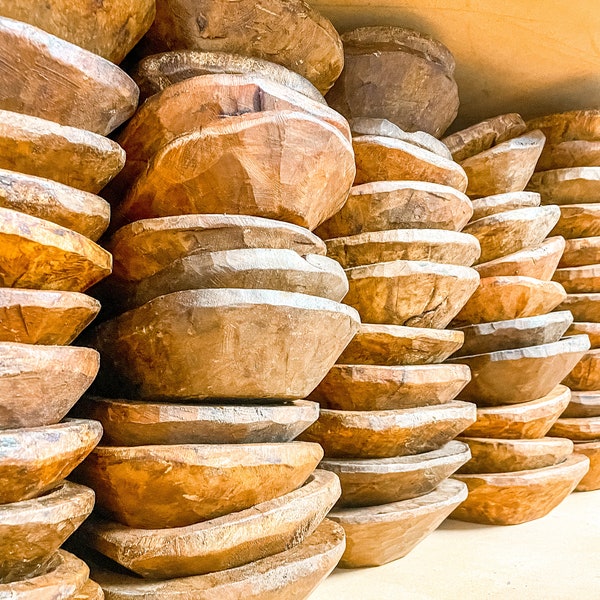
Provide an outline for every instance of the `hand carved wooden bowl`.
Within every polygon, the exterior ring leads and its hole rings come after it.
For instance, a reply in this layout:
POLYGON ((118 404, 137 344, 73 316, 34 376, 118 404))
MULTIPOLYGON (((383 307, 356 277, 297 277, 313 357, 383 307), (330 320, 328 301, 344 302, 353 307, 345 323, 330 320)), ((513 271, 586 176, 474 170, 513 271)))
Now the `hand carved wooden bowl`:
POLYGON ((453 519, 492 525, 514 525, 534 520, 543 517, 561 503, 576 487, 589 468, 589 460, 585 455, 573 454, 559 465, 517 472, 463 475, 455 474, 455 478, 467 484, 469 492, 467 499, 449 516, 453 519))
POLYGON ((571 396, 569 388, 559 385, 544 397, 529 402, 499 406, 477 408, 477 421, 464 431, 464 436, 509 439, 535 439, 544 437, 548 432, 554 423, 561 415, 569 403, 571 396))
POLYGON ((477 403, 482 406, 494 406, 521 403, 540 398, 550 393, 565 377, 589 349, 589 339, 584 335, 567 337, 556 342, 516 349, 485 353, 451 359, 450 363, 466 364, 471 368, 472 378, 460 394, 460 399, 477 403))
POLYGON ((541 200, 540 195, 533 192, 524 191, 520 192, 512 192, 472 199, 472 204, 474 211, 471 220, 473 221, 496 214, 508 211, 532 207, 539 207, 541 200))
POLYGON ((557 308, 557 310, 567 310, 571 311, 576 322, 592 322, 596 323, 600 322, 600 293, 580 293, 576 294, 568 294, 561 304, 557 308))
POLYGON ((554 274, 553 279, 562 285, 567 293, 595 293, 600 292, 600 265, 588 265, 584 266, 557 269, 554 274))
POLYGON ((306 113, 281 110, 246 114, 217 121, 197 131, 180 136, 164 146, 154 156, 145 171, 141 174, 114 215, 121 223, 146 218, 193 213, 216 213, 241 214, 278 219, 313 229, 337 212, 345 202, 355 174, 355 168, 351 145, 339 130, 322 120, 306 113))
POLYGON ((458 232, 435 229, 395 229, 393 230, 372 232, 326 240, 327 254, 345 268, 349 268, 378 263, 399 260, 425 261, 466 266, 470 266, 479 258, 480 248, 478 240, 473 236, 458 232))
POLYGON ((336 364, 308 398, 318 401, 323 408, 353 411, 371 411, 392 410, 442 404, 452 401, 472 378, 469 368, 463 365, 400 365, 390 366, 368 365, 336 364))
POLYGON ((410 409, 371 411, 345 411, 322 409, 318 420, 301 435, 300 439, 321 444, 327 457, 340 458, 386 458, 418 454, 438 449, 450 441, 476 420, 476 405, 463 402, 453 401, 445 404, 410 409))
POLYGON ((567 169, 583 167, 595 167, 600 165, 600 141, 574 140, 561 142, 556 144, 546 144, 538 162, 536 166, 536 171, 546 171, 558 169, 567 169))
POLYGON ((319 407, 317 403, 301 400, 279 404, 209 404, 205 405, 156 403, 106 399, 87 396, 76 406, 76 412, 101 422, 104 430, 103 443, 120 446, 191 444, 236 444, 289 442, 318 419, 319 407))
POLYGON ((466 486, 460 482, 450 479, 444 481, 433 491, 417 498, 371 507, 334 509, 328 517, 343 526, 346 534, 346 549, 340 563, 340 568, 352 568, 382 565, 405 556, 440 525, 445 518, 468 496, 466 486))
POLYGON ((574 446, 575 450, 578 454, 582 454, 588 457, 590 461, 590 468, 588 472, 579 483, 576 488, 576 491, 591 491, 600 489, 600 441, 593 442, 577 443, 574 446))
POLYGON ((61 480, 68 476, 71 472, 92 450, 100 440, 103 431, 99 423, 89 420, 67 420, 66 422, 51 426, 10 430, 0 430, 0 505, 34 498, 53 488, 61 480))
POLYGON ((136 529, 97 518, 87 522, 81 530, 81 539, 86 544, 143 577, 154 579, 167 579, 205 574, 235 568, 285 551, 303 542, 321 523, 340 496, 340 484, 336 475, 330 472, 317 470, 309 478, 305 485, 294 491, 244 510, 190 526, 165 529, 136 529))
MULTIPOLYGON (((107 135, 132 115, 137 105, 139 90, 131 78, 115 65, 97 55, 34 26, 2 16, 0 20, 0 47, 7 61, 0 67, 0 108, 30 115, 103 135, 107 135), (15 64, 23 65, 21 69, 14 69, 15 64)), ((77 27, 70 21, 69 30, 76 31, 77 27)))
POLYGON ((419 181, 378 181, 353 187, 346 203, 341 210, 317 228, 316 233, 324 239, 336 238, 377 231, 400 229, 437 229, 459 231, 468 223, 473 211, 469 198, 464 194, 448 186, 419 181))
POLYGON ((377 459, 324 459, 319 467, 334 472, 340 479, 342 494, 337 506, 346 507, 375 506, 415 498, 431 492, 470 458, 470 452, 467 446, 461 442, 451 441, 440 449, 415 455, 377 459))
POLYGON ((94 488, 98 507, 101 512, 127 526, 148 529, 183 527, 246 509, 296 490, 303 484, 316 467, 323 455, 322 449, 316 444, 301 442, 290 442, 281 444, 248 444, 162 445, 127 447, 99 446, 80 467, 75 474, 78 479, 94 488))
POLYGON ((600 417, 570 418, 566 418, 560 417, 554 424, 550 431, 550 435, 567 438, 573 441, 595 441, 600 440, 600 417))
POLYGON ((350 289, 345 299, 345 303, 357 309, 363 321, 370 323, 379 323, 420 327, 445 328, 465 304, 479 285, 479 276, 475 270, 468 267, 421 261, 408 261, 398 260, 347 269, 350 289))
POLYGON ((568 239, 594 237, 600 235, 600 203, 596 204, 572 204, 564 206, 560 206, 561 216, 557 224, 551 232, 552 235, 560 235, 568 239))
POLYGON ((589 110, 577 110, 551 114, 532 119, 527 122, 528 129, 540 129, 546 135, 548 143, 553 144, 564 141, 573 140, 590 140, 595 141, 600 140, 600 110, 591 109, 589 110))
POLYGON ((0 505, 0 551, 2 558, 0 565, 0 584, 14 582, 43 574, 51 562, 51 558, 69 536, 76 530, 92 511, 94 503, 94 492, 89 488, 65 481, 61 483, 54 489, 36 499, 0 505))
POLYGON ((99 582, 109 600, 146 600, 152 597, 164 600, 179 600, 187 596, 196 600, 237 599, 254 600, 284 600, 308 598, 312 592, 335 567, 342 555, 345 547, 344 529, 326 518, 312 535, 293 548, 244 566, 199 576, 161 580, 146 580, 120 573, 116 569, 110 570, 92 566, 94 579, 99 582))
POLYGON ((558 266, 562 268, 592 265, 600 263, 600 237, 596 236, 595 237, 579 238, 566 240, 565 245, 565 250, 558 266))
POLYGON ((514 276, 503 276, 482 278, 478 287, 455 318, 452 324, 455 327, 515 319, 542 315, 551 311, 556 308, 560 310, 570 310, 562 304, 568 296, 560 284, 550 281, 544 281, 528 277, 514 276))
POLYGON ((380 325, 363 323, 355 336, 338 359, 338 364, 389 365, 413 365, 442 363, 463 344, 464 336, 461 332, 450 330, 438 330, 426 328, 407 327, 392 325, 380 325))
POLYGON ((360 27, 342 35, 345 59, 344 68, 339 79, 326 98, 329 104, 348 117, 384 117, 406 131, 424 131, 439 138, 456 117, 459 104, 457 84, 454 79, 455 60, 449 50, 441 43, 426 35, 406 28, 389 26, 360 27))
POLYGON ((117 376, 124 379, 131 394, 142 399, 244 398, 255 399, 261 398, 294 399, 306 397, 323 378, 359 328, 358 314, 351 308, 326 299, 287 292, 264 290, 221 289, 184 291, 162 296, 99 326, 94 332, 92 343, 99 348, 106 368, 104 372, 112 382, 117 383, 117 376))
POLYGON ((600 166, 583 166, 585 167, 564 168, 534 173, 526 189, 539 193, 542 199, 542 204, 575 205, 598 202, 598 195, 600 191, 600 166))
POLYGON ((575 391, 594 391, 600 389, 600 349, 597 349, 588 351, 574 367, 572 371, 563 379, 563 383, 575 391))
POLYGON ((600 417, 600 391, 594 391, 588 392, 586 391, 575 391, 571 393, 570 402, 561 415, 564 418, 577 418, 600 417))

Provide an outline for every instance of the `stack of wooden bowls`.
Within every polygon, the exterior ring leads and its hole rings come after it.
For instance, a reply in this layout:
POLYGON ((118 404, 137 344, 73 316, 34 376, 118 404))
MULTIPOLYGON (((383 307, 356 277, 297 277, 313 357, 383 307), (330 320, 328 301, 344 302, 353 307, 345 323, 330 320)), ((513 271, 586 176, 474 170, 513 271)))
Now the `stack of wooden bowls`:
POLYGON ((490 524, 516 524, 544 516, 568 495, 587 471, 588 458, 573 453, 572 443, 559 438, 544 437, 569 402, 570 391, 559 383, 589 349, 589 340, 586 335, 563 336, 573 322, 569 311, 551 312, 565 300, 566 294, 561 284, 551 281, 565 246, 565 240, 558 235, 545 239, 561 217, 558 206, 540 206, 540 194, 522 191, 532 174, 544 144, 544 135, 536 129, 526 133, 527 126, 518 115, 502 115, 445 138, 445 142, 469 174, 469 193, 473 196, 474 216, 464 229, 479 239, 482 251, 477 268, 482 278, 478 289, 453 322, 465 335, 465 345, 448 361, 452 364, 469 364, 473 378, 458 397, 478 404, 477 422, 467 429, 462 440, 469 445, 473 457, 455 476, 469 486, 469 498, 453 512, 452 518, 490 524))
MULTIPOLYGON (((69 345, 100 311, 99 302, 81 293, 108 275, 113 267, 111 255, 95 243, 109 225, 110 206, 96 194, 124 166, 124 150, 105 137, 134 112, 138 96, 137 86, 124 72, 96 52, 115 60, 121 58, 108 29, 98 35, 98 17, 68 2, 51 0, 42 4, 0 2, 0 46, 4 58, 0 66, 0 387, 0 598, 55 598, 102 599, 102 590, 90 579, 87 564, 60 547, 90 513, 94 504, 93 490, 64 480, 98 443, 103 431, 98 421, 63 418, 95 379, 99 366, 99 353, 90 348, 69 345)), ((121 52, 127 52, 143 31, 128 43, 120 35, 121 52)), ((111 10, 110 22, 118 17, 111 10)))
POLYGON ((575 320, 567 333, 573 334, 588 334, 592 347, 563 382, 572 389, 571 402, 553 428, 551 434, 574 440, 576 450, 590 457, 590 469, 576 489, 586 491, 600 488, 600 207, 598 201, 600 190, 600 110, 586 110, 551 115, 535 119, 528 123, 529 128, 539 129, 546 135, 547 143, 528 187, 541 194, 542 204, 559 204, 561 216, 555 228, 556 234, 567 237, 565 250, 553 279, 562 284, 568 295, 559 309, 572 311, 575 320))

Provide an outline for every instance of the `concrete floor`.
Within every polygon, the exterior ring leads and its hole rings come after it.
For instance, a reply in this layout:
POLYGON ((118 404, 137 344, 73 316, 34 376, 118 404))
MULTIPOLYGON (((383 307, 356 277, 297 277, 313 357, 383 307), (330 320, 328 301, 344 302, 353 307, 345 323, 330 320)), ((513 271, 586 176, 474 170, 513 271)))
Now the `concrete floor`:
POLYGON ((573 494, 545 518, 518 526, 498 527, 471 524, 448 520, 404 558, 378 568, 350 570, 337 569, 313 594, 311 600, 600 600, 600 491, 573 494))

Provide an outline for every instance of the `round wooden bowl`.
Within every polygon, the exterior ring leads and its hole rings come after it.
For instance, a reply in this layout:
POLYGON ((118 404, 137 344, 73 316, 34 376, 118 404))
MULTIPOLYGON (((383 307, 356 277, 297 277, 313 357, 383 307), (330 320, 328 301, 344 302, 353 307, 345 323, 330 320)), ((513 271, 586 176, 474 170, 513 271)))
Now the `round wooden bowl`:
POLYGON ((591 322, 596 323, 600 322, 600 293, 580 293, 576 294, 568 294, 562 302, 557 308, 559 310, 567 310, 571 311, 576 322, 591 322))
POLYGON ((448 186, 419 181, 380 181, 354 186, 351 190, 347 201, 340 211, 317 228, 316 233, 323 239, 351 236, 363 233, 400 229, 437 229, 459 231, 468 223, 473 211, 469 198, 464 194, 448 186))
POLYGON ((563 379, 563 383, 575 391, 594 391, 600 389, 600 349, 597 349, 588 351, 574 367, 572 371, 563 379))
POLYGON ((0 583, 11 583, 41 575, 46 571, 51 558, 64 542, 81 524, 91 513, 94 503, 94 492, 86 487, 65 481, 46 494, 35 499, 0 505, 0 551, 3 557, 0 566, 0 583))
POLYGON ((557 269, 553 276, 553 280, 561 284, 567 293, 595 293, 600 292, 600 265, 588 265, 584 266, 557 269))
POLYGON ((464 335, 460 332, 452 330, 439 330, 427 328, 406 327, 393 325, 380 325, 363 323, 357 333, 338 359, 338 364, 381 365, 393 366, 398 365, 422 365, 442 363, 455 351, 460 348, 464 340, 464 335))
POLYGON ((600 203, 596 204, 572 204, 559 207, 561 212, 561 217, 551 233, 553 235, 560 235, 568 239, 594 237, 600 235, 600 203))
POLYGON ((565 246, 565 250, 558 265, 562 268, 600 264, 600 236, 566 240, 565 246))
POLYGON ((470 369, 462 365, 400 365, 390 366, 338 364, 333 366, 323 380, 310 395, 309 399, 318 401, 323 408, 353 411, 373 411, 392 410, 442 404, 452 401, 471 379, 470 369))
POLYGON ((563 418, 562 415, 554 424, 550 431, 550 435, 567 438, 573 441, 595 441, 600 440, 600 417, 563 418))
POLYGON ((448 362, 466 364, 471 368, 472 379, 459 395, 462 400, 471 401, 483 406, 494 406, 521 403, 540 398, 550 393, 565 377, 589 349, 589 339, 584 335, 565 338, 556 342, 516 349, 485 353, 451 359, 448 362))
POLYGON ((564 418, 577 418, 600 417, 600 392, 596 391, 575 391, 571 393, 570 402, 561 415, 564 418))
POLYGON ((334 472, 339 478, 342 489, 342 495, 336 506, 348 507, 375 506, 415 498, 431 492, 470 458, 470 452, 466 444, 452 440, 438 450, 410 456, 393 457, 382 459, 323 459, 319 468, 334 472))
POLYGON ((576 488, 576 491, 591 491, 600 489, 600 441, 593 442, 577 443, 574 446, 576 452, 588 457, 590 461, 590 468, 588 472, 579 483, 576 488))
POLYGON ((433 491, 417 498, 371 507, 347 508, 334 509, 329 515, 330 519, 342 525, 346 534, 346 549, 339 564, 340 568, 351 568, 377 566, 382 565, 405 556, 440 525, 445 518, 467 497, 467 489, 463 483, 450 479, 444 481, 433 491))
POLYGON ((600 141, 575 140, 571 140, 553 144, 546 144, 538 162, 536 166, 536 171, 547 171, 557 169, 566 169, 582 167, 594 167, 600 165, 600 141))
POLYGON ((563 168, 534 173, 526 189, 539 193, 542 199, 542 204, 575 205, 597 202, 600 189, 600 167, 596 166, 582 166, 584 167, 563 168))
POLYGON ((162 296, 99 326, 93 333, 91 343, 101 351, 105 380, 122 393, 124 388, 133 397, 150 399, 239 398, 295 399, 306 397, 323 378, 359 328, 360 321, 354 309, 326 299, 287 292, 267 290, 218 289, 185 291, 162 296))
POLYGON ((107 399, 88 395, 76 407, 77 414, 85 415, 101 422, 104 431, 103 444, 121 446, 190 444, 281 443, 291 441, 318 418, 319 408, 317 403, 301 400, 279 404, 251 404, 239 405, 227 404, 217 405, 169 404, 107 399))
POLYGON ((541 199, 539 194, 532 192, 523 191, 521 192, 512 192, 472 199, 472 205, 474 210, 471 221, 473 221, 496 214, 508 211, 532 207, 539 207, 541 199))
POLYGON ((349 292, 345 299, 345 303, 357 309, 363 321, 370 323, 402 325, 420 327, 445 328, 465 304, 479 284, 479 276, 475 270, 468 267, 421 261, 410 261, 399 260, 351 268, 346 270, 349 282, 349 292))
POLYGON ((458 232, 435 229, 395 229, 387 231, 372 232, 326 240, 327 254, 345 268, 349 268, 384 262, 399 260, 425 261, 466 266, 471 266, 477 259, 480 253, 479 241, 473 236, 458 232))
POLYGON ((590 140, 595 141, 600 140, 600 110, 591 109, 589 110, 577 110, 551 114, 535 118, 528 121, 527 125, 529 129, 541 129, 547 139, 547 144, 555 144, 563 141, 574 140, 590 140))
POLYGON ((155 529, 187 526, 249 508, 293 491, 303 484, 316 467, 323 455, 322 449, 316 444, 301 442, 290 442, 279 444, 251 444, 159 445, 128 447, 98 446, 75 473, 77 479, 92 486, 96 493, 97 506, 100 512, 129 527, 155 529))
POLYGON ((543 517, 561 503, 576 487, 589 468, 589 460, 585 455, 573 454, 562 463, 545 468, 505 473, 477 474, 454 474, 455 478, 467 484, 469 493, 467 499, 451 514, 450 518, 470 522, 494 525, 515 525, 543 517))
POLYGON ((373 411, 345 411, 322 409, 318 420, 300 435, 300 439, 321 444, 328 458, 385 458, 412 455, 439 449, 474 422, 476 417, 476 406, 469 403, 453 401, 445 404, 408 409, 373 411))
POLYGON ((299 489, 240 511, 193 525, 163 529, 135 529, 117 523, 96 518, 86 522, 81 531, 81 538, 87 545, 141 576, 152 579, 167 579, 205 574, 235 568, 287 550, 301 543, 315 531, 340 496, 340 484, 336 475, 327 471, 316 470, 299 489))

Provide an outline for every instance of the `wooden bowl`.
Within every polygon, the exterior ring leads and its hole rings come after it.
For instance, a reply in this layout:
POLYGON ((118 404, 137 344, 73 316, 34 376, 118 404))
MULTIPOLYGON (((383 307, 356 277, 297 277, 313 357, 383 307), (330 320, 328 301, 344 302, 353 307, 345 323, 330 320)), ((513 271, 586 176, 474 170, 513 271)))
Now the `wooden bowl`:
POLYGON ((329 104, 349 118, 360 117, 384 117, 406 131, 424 131, 439 138, 456 117, 459 104, 457 84, 454 79, 455 62, 451 53, 443 44, 426 35, 406 28, 394 26, 378 26, 374 27, 361 27, 343 34, 345 64, 340 77, 326 98, 329 104))
POLYGON ((564 238, 558 236, 548 238, 537 247, 522 250, 488 262, 482 263, 474 267, 482 278, 504 276, 516 276, 529 277, 545 281, 551 280, 557 267, 566 245, 564 238))
POLYGON ((467 499, 451 514, 450 518, 470 522, 494 525, 515 525, 543 517, 561 503, 575 488, 589 468, 589 459, 583 455, 573 454, 559 465, 517 472, 463 475, 455 474, 455 478, 467 484, 469 493, 467 499))
POLYGON ((318 445, 301 442, 289 442, 281 444, 248 444, 162 445, 127 447, 98 446, 74 474, 78 480, 92 486, 96 493, 97 508, 104 514, 130 527, 149 529, 183 527, 246 509, 291 492, 301 486, 316 467, 324 453, 318 445))
POLYGON ((600 441, 595 442, 577 443, 574 446, 577 453, 587 456, 590 461, 590 468, 588 472, 579 483, 576 488, 576 491, 591 491, 600 489, 600 441))
POLYGON ((422 365, 442 363, 455 351, 460 348, 464 340, 464 336, 461 332, 450 330, 438 330, 426 328, 407 327, 392 325, 380 325, 363 323, 355 336, 338 359, 338 364, 390 365, 422 365))
POLYGON ((572 322, 572 316, 569 311, 561 311, 532 317, 466 326, 459 329, 464 335, 464 344, 454 354, 453 358, 498 351, 515 349, 557 342, 565 333, 572 322))
POLYGON ((385 458, 412 455, 439 449, 474 422, 476 417, 476 407, 469 403, 453 401, 445 404, 408 409, 373 411, 345 411, 322 409, 318 420, 300 435, 300 439, 321 444, 328 458, 385 458))
POLYGON ((100 303, 93 298, 77 292, 29 290, 23 289, 5 289, 0 289, 0 341, 34 344, 57 345, 66 345, 73 341, 96 316, 100 309, 100 303))
POLYGON ((471 401, 483 406, 494 406, 521 403, 540 398, 550 393, 565 377, 589 349, 589 339, 584 335, 565 338, 556 342, 516 349, 485 353, 451 359, 448 362, 466 364, 471 368, 472 379, 459 395, 462 400, 471 401))
POLYGON ((600 292, 600 265, 588 265, 584 266, 557 269, 553 276, 553 280, 561 284, 567 293, 595 293, 600 292))
POLYGON ((600 203, 596 204, 573 204, 560 206, 561 216, 557 224, 552 231, 550 235, 561 235, 567 239, 592 237, 600 235, 600 203))
POLYGON ((334 366, 308 398, 318 401, 323 408, 353 411, 373 411, 392 410, 442 404, 452 401, 471 379, 470 369, 462 365, 429 365, 391 366, 338 364, 334 366))
POLYGON ((566 169, 582 167, 594 167, 600 165, 600 141, 575 140, 571 140, 553 144, 546 144, 538 162, 536 166, 536 171, 546 171, 558 169, 566 169))
POLYGON ((588 110, 577 110, 551 114, 535 118, 526 122, 529 129, 541 129, 547 138, 547 143, 552 144, 569 140, 600 140, 600 111, 592 109, 588 110))
POLYGON ((562 268, 592 265, 600 263, 600 236, 566 240, 565 250, 558 265, 562 268))
POLYGON ((353 138, 352 144, 354 149, 357 170, 356 174, 355 185, 381 181, 397 181, 404 180, 429 182, 451 187, 461 192, 465 192, 467 188, 467 177, 463 168, 453 161, 421 148, 413 144, 392 138, 380 136, 365 135, 353 138))
POLYGON ((419 181, 379 181, 372 183, 367 183, 353 187, 346 203, 341 210, 317 228, 316 233, 324 239, 336 238, 377 231, 400 229, 437 229, 459 231, 468 223, 473 211, 469 198, 464 194, 448 186, 419 181))
POLYGON ((571 397, 570 389, 559 384, 555 389, 542 398, 523 403, 500 406, 477 408, 477 421, 464 431, 464 436, 477 437, 485 437, 507 439, 535 439, 544 437, 567 406, 571 397))
POLYGON ((201 130, 180 136, 164 146, 154 155, 147 168, 137 180, 115 214, 118 224, 146 218, 192 213, 217 213, 240 214, 278 219, 313 229, 335 213, 343 206, 355 175, 354 161, 350 144, 340 131, 322 120, 305 113, 281 110, 240 115, 212 123, 201 130))
POLYGON ((152 597, 164 600, 179 600, 187 596, 196 600, 209 600, 213 598, 243 598, 249 600, 264 600, 268 598, 307 598, 311 593, 336 566, 345 548, 344 532, 341 526, 327 519, 313 533, 300 544, 290 549, 241 567, 199 576, 161 580, 146 580, 113 570, 92 566, 94 579, 98 581, 106 593, 106 597, 112 600, 145 600, 152 597))
POLYGON ((531 131, 494 146, 460 162, 468 178, 468 186, 466 193, 472 197, 481 197, 511 192, 518 192, 524 190, 534 172, 535 166, 541 154, 545 141, 545 136, 539 131, 531 131))
POLYGON ((563 383, 575 391, 594 391, 600 389, 600 349, 597 349, 588 351, 574 367, 572 371, 563 379, 563 383))
POLYGON ((571 393, 570 402, 561 415, 564 418, 577 418, 600 417, 600 392, 596 391, 587 392, 585 391, 575 391, 571 393))
POLYGON ((431 492, 470 458, 470 452, 467 446, 461 442, 451 441, 440 449, 411 456, 394 457, 383 459, 324 459, 319 467, 333 472, 339 477, 342 489, 342 495, 336 506, 348 507, 375 506, 415 498, 431 492))
POLYGON ((561 304, 556 308, 559 310, 567 310, 571 311, 576 322, 600 322, 600 293, 580 293, 576 294, 568 294, 561 304))
POLYGON ((508 320, 542 315, 551 311, 556 308, 560 310, 569 310, 563 303, 567 296, 561 285, 555 282, 538 280, 530 277, 515 276, 509 277, 489 277, 481 279, 479 286, 456 316, 453 322, 454 327, 508 320))
POLYGON ((94 493, 91 489, 65 481, 46 494, 31 500, 0 505, 0 551, 3 557, 0 566, 0 585, 42 575, 47 569, 52 557, 68 537, 76 530, 92 511, 94 503, 94 493))
POLYGON ((478 262, 483 263, 497 259, 524 249, 535 248, 541 244, 557 222, 560 216, 560 208, 555 206, 546 206, 542 207, 534 207, 508 211, 488 216, 470 223, 465 227, 464 231, 478 238, 481 248, 481 254, 478 262))
POLYGON ((270 443, 291 441, 318 418, 319 408, 317 403, 299 400, 283 404, 207 405, 149 403, 124 400, 114 400, 91 396, 83 399, 76 407, 77 414, 83 414, 101 422, 104 430, 103 443, 108 445, 127 446, 172 444, 229 444, 270 443))
POLYGON ((466 266, 471 266, 477 259, 480 253, 479 241, 473 236, 457 232, 435 229, 396 229, 394 230, 373 232, 326 240, 327 254, 345 268, 349 268, 378 263, 399 260, 425 261, 466 266))
POLYGON ((346 269, 349 282, 349 292, 345 299, 345 303, 357 309, 363 321, 370 323, 402 325, 420 327, 445 328, 477 288, 480 279, 476 271, 468 267, 421 261, 410 261, 399 260, 394 261, 346 269))
POLYGON ((474 210, 472 220, 473 221, 496 214, 508 211, 532 207, 539 207, 541 200, 540 194, 532 192, 523 191, 521 192, 512 192, 472 199, 472 205, 474 210))
POLYGON ((68 346, 48 346, 24 344, 0 341, 0 429, 39 427, 56 424, 60 421, 94 381, 100 366, 100 355, 91 348, 68 346))
POLYGON ((575 205, 587 203, 594 203, 598 201, 598 194, 600 190, 600 166, 583 166, 585 167, 563 168, 534 173, 526 189, 539 193, 542 199, 542 204, 575 205))
POLYGON ((339 564, 340 568, 356 568, 382 565, 405 556, 418 544, 436 529, 442 522, 467 496, 466 486, 460 482, 450 479, 442 482, 434 491, 418 498, 371 507, 334 509, 328 517, 343 526, 346 534, 346 549, 339 564))
POLYGON ((165 529, 135 529, 113 522, 97 519, 89 520, 81 530, 81 538, 86 544, 137 574, 150 579, 167 579, 193 576, 235 568, 287 550, 301 543, 315 531, 340 496, 340 484, 336 475, 331 472, 316 470, 302 487, 294 491, 244 510, 190 526, 165 529))
POLYGON ((116 389, 129 391, 131 396, 144 399, 245 398, 256 399, 261 398, 294 399, 306 397, 323 378, 359 328, 360 320, 353 309, 326 299, 287 292, 264 290, 221 289, 184 291, 162 296, 99 326, 94 332, 92 342, 101 352, 104 363, 103 374, 116 389))
POLYGON ((550 435, 567 438, 573 441, 595 441, 600 440, 600 417, 570 418, 566 418, 560 417, 554 424, 550 431, 550 435))
POLYGON ((9 430, 0 430, 0 447, 2 451, 0 458, 0 505, 35 498, 56 486, 57 482, 67 477, 76 466, 83 461, 100 440, 102 433, 102 429, 99 423, 89 420, 70 420, 63 423, 44 427, 9 430))

